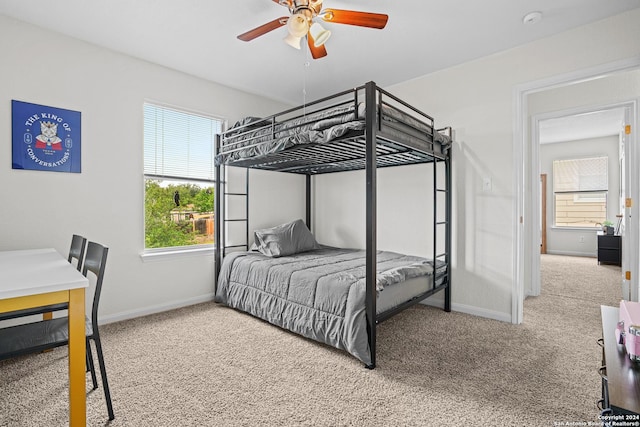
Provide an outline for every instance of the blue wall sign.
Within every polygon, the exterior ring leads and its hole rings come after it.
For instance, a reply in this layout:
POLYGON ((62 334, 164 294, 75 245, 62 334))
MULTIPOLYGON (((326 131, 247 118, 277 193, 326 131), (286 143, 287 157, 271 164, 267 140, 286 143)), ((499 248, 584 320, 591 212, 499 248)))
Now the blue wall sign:
POLYGON ((45 106, 12 100, 12 169, 22 169, 81 173, 81 112, 45 106))

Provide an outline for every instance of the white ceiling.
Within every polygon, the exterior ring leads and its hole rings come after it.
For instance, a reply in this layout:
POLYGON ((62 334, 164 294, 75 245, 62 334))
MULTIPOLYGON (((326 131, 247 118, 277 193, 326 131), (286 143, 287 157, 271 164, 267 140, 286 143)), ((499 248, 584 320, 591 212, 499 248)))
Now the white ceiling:
POLYGON ((625 108, 614 108, 597 111, 544 120, 540 121, 539 126, 539 141, 541 144, 579 140, 620 134, 623 130, 625 108))
POLYGON ((232 87, 294 104, 303 104, 305 91, 307 100, 323 97, 373 80, 384 87, 500 51, 639 7, 639 0, 324 0, 325 7, 389 14, 388 26, 382 30, 327 23, 325 27, 333 33, 326 45, 328 56, 316 61, 309 57, 307 49, 295 50, 282 41, 287 28, 280 28, 249 42, 238 41, 237 35, 289 13, 287 8, 268 0, 0 0, 0 13, 86 41, 232 87), (543 19, 535 25, 523 25, 522 17, 533 10, 543 12, 543 19))

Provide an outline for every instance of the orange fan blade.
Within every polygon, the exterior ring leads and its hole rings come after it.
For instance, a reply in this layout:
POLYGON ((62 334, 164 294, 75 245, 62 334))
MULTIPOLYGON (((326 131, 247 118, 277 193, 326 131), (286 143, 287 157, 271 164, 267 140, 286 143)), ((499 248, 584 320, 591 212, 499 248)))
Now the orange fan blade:
POLYGON ((315 46, 313 38, 309 32, 307 35, 308 45, 313 58, 314 59, 318 59, 327 56, 327 52, 325 47, 322 45, 318 47, 315 46))
POLYGON ((345 24, 381 29, 385 27, 388 20, 388 15, 383 14, 334 9, 325 9, 321 14, 321 18, 327 22, 345 24))
POLYGON ((269 32, 278 28, 286 24, 288 17, 281 17, 258 27, 242 34, 236 37, 243 41, 250 41, 269 32))

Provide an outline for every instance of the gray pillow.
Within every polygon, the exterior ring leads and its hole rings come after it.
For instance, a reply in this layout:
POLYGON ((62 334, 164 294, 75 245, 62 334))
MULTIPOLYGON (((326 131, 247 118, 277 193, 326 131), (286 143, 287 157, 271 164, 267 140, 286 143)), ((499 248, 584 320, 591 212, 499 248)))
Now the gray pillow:
POLYGON ((267 256, 274 257, 278 257, 290 255, 315 249, 319 247, 314 237, 302 220, 298 220, 271 228, 258 230, 254 231, 255 246, 258 251, 267 256))

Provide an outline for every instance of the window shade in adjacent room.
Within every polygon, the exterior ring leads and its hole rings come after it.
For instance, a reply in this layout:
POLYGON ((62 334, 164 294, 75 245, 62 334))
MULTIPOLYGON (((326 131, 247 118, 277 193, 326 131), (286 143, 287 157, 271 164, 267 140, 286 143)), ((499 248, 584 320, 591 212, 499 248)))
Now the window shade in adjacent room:
POLYGON ((591 158, 564 160, 557 160, 553 162, 553 181, 555 193, 570 192, 608 191, 608 171, 607 167, 608 157, 596 157, 591 158))

